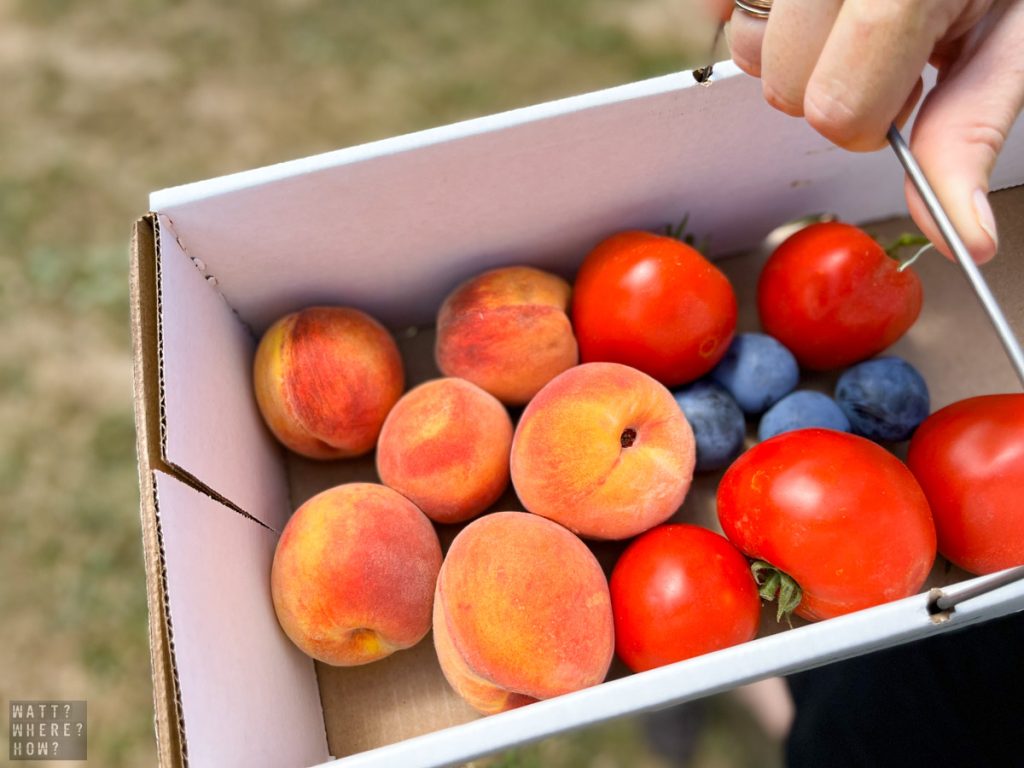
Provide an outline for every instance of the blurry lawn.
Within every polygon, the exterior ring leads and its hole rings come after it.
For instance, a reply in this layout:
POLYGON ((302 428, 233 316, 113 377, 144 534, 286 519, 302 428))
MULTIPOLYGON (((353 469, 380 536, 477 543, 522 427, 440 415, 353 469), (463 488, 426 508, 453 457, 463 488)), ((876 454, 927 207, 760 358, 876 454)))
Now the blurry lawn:
MULTIPOLYGON (((127 245, 131 221, 145 211, 150 190, 693 66, 711 33, 690 7, 695 0, 437 0, 241 2, 237 0, 0 0, 0 325, 0 617, 0 704, 12 698, 83 698, 89 700, 89 753, 95 766, 141 766, 155 762, 142 562, 138 531, 127 304, 127 245)), ((643 741, 633 720, 504 755, 496 765, 631 765, 631 748, 643 741)), ((709 746, 701 765, 746 765, 709 746)))

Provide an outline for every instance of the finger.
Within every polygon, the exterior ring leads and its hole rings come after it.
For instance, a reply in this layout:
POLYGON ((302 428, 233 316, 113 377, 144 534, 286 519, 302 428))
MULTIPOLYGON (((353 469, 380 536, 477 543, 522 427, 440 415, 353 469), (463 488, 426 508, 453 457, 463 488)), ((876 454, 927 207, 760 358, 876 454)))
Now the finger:
POLYGON ((888 127, 900 112, 923 70, 935 45, 957 16, 961 0, 919 0, 912 2, 878 2, 874 0, 848 0, 844 3, 807 85, 803 107, 808 122, 825 137, 847 149, 865 151, 883 146, 888 127))
POLYGON ((804 95, 809 80, 840 10, 843 0, 775 0, 771 12, 770 21, 765 30, 761 54, 761 74, 765 98, 773 106, 789 115, 802 116, 804 95))
POLYGON ((733 61, 745 72, 756 77, 760 77, 761 71, 761 58, 762 44, 767 20, 756 18, 745 12, 737 10, 732 16, 730 21, 726 28, 726 35, 733 61))
MULTIPOLYGON (((1024 104, 1024 45, 1024 3, 1008 2, 993 14, 984 36, 970 57, 962 60, 926 98, 914 126, 911 147, 962 239, 976 261, 982 263, 995 256, 998 241, 995 221, 987 198, 991 172, 1008 133, 1024 104)), ((928 238, 947 256, 951 254, 918 194, 908 182, 906 190, 911 215, 928 238)))
POLYGON ((978 23, 991 14, 992 6, 998 4, 992 0, 983 0, 983 2, 969 3, 961 15, 953 24, 933 50, 929 60, 930 64, 941 71, 946 71, 960 57, 968 42, 972 40, 976 42, 978 28, 985 26, 978 23))
POLYGON ((894 120, 894 124, 901 130, 909 119, 922 95, 923 89, 923 79, 919 77, 912 91, 897 116, 894 120))
POLYGON ((707 12, 714 18, 723 22, 728 21, 732 13, 734 6, 733 0, 704 0, 704 5, 707 12))

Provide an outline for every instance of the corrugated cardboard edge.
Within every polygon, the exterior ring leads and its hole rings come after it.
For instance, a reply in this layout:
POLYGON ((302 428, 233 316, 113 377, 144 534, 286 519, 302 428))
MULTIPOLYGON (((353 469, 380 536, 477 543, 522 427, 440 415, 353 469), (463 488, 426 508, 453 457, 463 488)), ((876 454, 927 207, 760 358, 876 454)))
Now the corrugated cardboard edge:
MULTIPOLYGON (((153 359, 149 380, 155 388, 149 403, 152 420, 149 431, 149 448, 152 454, 154 468, 158 468, 241 515, 270 530, 279 531, 256 517, 173 460, 168 449, 168 415, 165 349, 163 278, 162 272, 166 254, 160 253, 163 233, 172 237, 183 253, 233 314, 235 319, 251 337, 254 332, 230 305, 217 287, 216 277, 207 274, 204 263, 191 255, 166 216, 152 212, 141 220, 149 223, 149 234, 151 243, 153 294, 150 334, 142 339, 142 344, 151 344, 153 359)), ((136 401, 142 392, 136 387, 136 401)), ((148 289, 144 283, 141 288, 148 289)))
POLYGON ((146 578, 149 640, 154 699, 154 720, 159 765, 165 768, 183 768, 187 763, 179 690, 176 678, 167 606, 166 581, 153 474, 155 470, 169 471, 161 457, 158 319, 158 263, 153 215, 147 215, 136 222, 133 229, 129 278, 131 301, 134 401, 140 493, 140 515, 146 578))

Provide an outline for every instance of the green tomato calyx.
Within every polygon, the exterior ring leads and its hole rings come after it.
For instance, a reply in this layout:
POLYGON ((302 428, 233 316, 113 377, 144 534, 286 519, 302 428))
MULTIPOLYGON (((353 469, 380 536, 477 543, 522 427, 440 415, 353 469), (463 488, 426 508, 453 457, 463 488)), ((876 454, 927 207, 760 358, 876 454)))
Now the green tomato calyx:
POLYGON ((925 252, 934 246, 925 236, 916 234, 904 233, 885 249, 887 255, 898 262, 897 271, 902 272, 908 268, 925 252), (909 247, 918 248, 909 258, 901 259, 900 252, 909 247))
POLYGON ((784 618, 791 627, 791 615, 799 605, 802 599, 802 590, 796 581, 790 576, 778 568, 763 560, 757 560, 752 563, 751 572, 757 585, 760 597, 767 602, 777 601, 776 619, 780 623, 784 618))
POLYGON ((690 214, 686 213, 678 223, 666 225, 661 233, 665 236, 679 241, 693 248, 706 257, 710 243, 710 236, 705 236, 701 241, 697 242, 693 233, 689 232, 688 227, 690 214))

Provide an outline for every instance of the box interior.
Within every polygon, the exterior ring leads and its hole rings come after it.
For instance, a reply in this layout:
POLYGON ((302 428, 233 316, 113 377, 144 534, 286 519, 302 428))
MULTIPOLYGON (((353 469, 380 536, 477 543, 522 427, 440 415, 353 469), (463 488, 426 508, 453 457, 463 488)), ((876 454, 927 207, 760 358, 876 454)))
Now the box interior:
MULTIPOLYGON (((251 394, 250 365, 258 334, 278 315, 317 302, 355 305, 390 324, 403 350, 409 385, 435 376, 430 321, 443 296, 462 278, 499 264, 527 263, 571 275, 589 248, 609 232, 628 227, 657 227, 690 213, 697 235, 710 234, 716 254, 748 253, 719 260, 736 288, 741 311, 738 331, 758 329, 752 298, 766 234, 787 220, 828 209, 851 221, 872 221, 904 211, 902 173, 894 157, 884 152, 858 156, 834 150, 799 121, 780 115, 763 104, 758 83, 721 64, 711 87, 691 86, 686 73, 304 161, 260 176, 249 174, 154 195, 155 223, 157 393, 159 462, 152 466, 159 549, 146 566, 166 596, 164 626, 180 712, 182 750, 192 764, 309 764, 361 752, 476 718, 443 681, 428 637, 415 649, 356 670, 315 666, 290 645, 275 621, 267 587, 273 545, 291 510, 314 493, 339 482, 376 479, 372 459, 318 464, 282 451, 262 424, 251 394)), ((636 702, 649 706, 720 689, 747 679, 805 666, 929 631, 928 614, 916 603, 906 608, 906 634, 845 633, 831 621, 786 632, 788 668, 761 652, 769 636, 726 653, 729 664, 699 659, 500 716, 507 739, 550 732, 555 712, 578 724, 636 702), (684 675, 688 686, 659 687, 673 674, 684 675)), ((919 367, 930 385, 933 410, 962 397, 1019 388, 994 334, 959 270, 933 252, 919 262, 926 295, 923 317, 893 349, 919 367)), ((1019 336, 1024 334, 1022 190, 994 195, 1003 253, 985 272, 1019 336)), ((713 494, 719 475, 701 476, 676 519, 716 527, 713 494)), ((1015 131, 996 172, 996 187, 1024 181, 1024 142, 1015 131)), ((897 219, 870 229, 889 239, 911 226, 897 219)), ((966 574, 939 566, 929 585, 957 582, 966 574)), ((600 544, 594 550, 609 569, 622 545, 600 544)), ((478 720, 465 734, 486 734, 496 749, 494 726, 478 720)), ((510 492, 495 507, 522 508, 510 492)), ((813 385, 827 390, 834 379, 819 375, 813 385)), ((989 611, 1020 609, 1012 600, 989 611)), ((893 616, 896 608, 883 605, 876 615, 893 616)), ((457 531, 441 526, 443 544, 457 531)), ((761 625, 771 635, 774 618, 761 625)))

